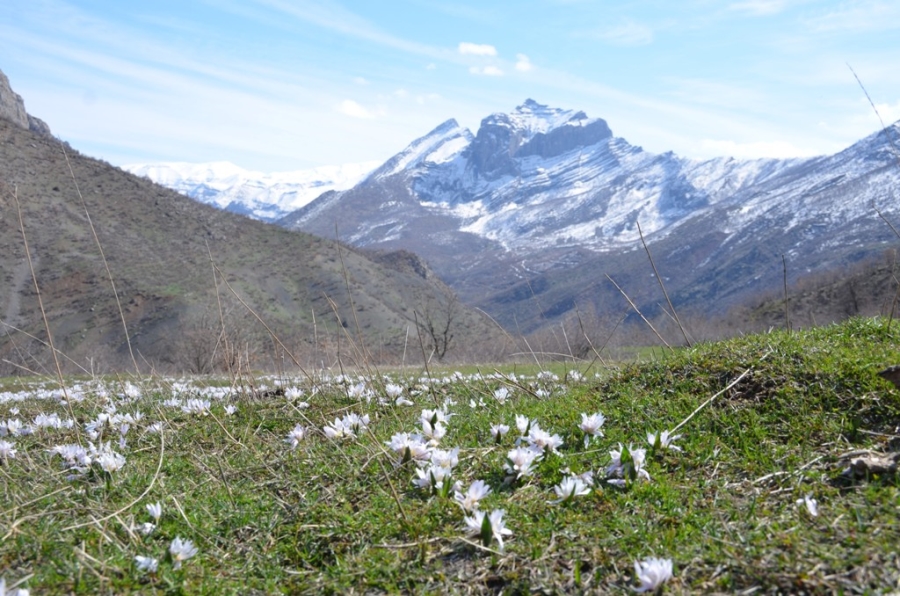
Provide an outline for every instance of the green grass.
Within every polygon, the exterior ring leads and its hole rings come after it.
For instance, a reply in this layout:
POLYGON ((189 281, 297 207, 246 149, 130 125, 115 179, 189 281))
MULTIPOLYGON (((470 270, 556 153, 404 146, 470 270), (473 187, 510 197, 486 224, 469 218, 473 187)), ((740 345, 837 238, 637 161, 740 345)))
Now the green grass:
MULTIPOLYGON (((120 413, 140 411, 145 415, 127 434, 126 465, 106 483, 102 478, 68 480, 51 446, 88 439, 82 430, 51 430, 13 438, 19 454, 0 468, 0 568, 9 585, 23 578, 33 593, 185 593, 196 594, 406 592, 504 593, 569 592, 632 593, 635 561, 653 556, 673 559, 675 576, 664 588, 671 593, 733 593, 752 589, 766 593, 883 593, 900 588, 900 491, 895 477, 851 478, 844 476, 837 456, 856 449, 900 451, 900 393, 874 373, 900 360, 898 325, 887 330, 885 320, 855 319, 839 325, 791 334, 777 332, 684 349, 649 362, 590 372, 587 380, 563 384, 531 377, 504 381, 489 373, 417 389, 418 379, 404 379, 405 394, 416 406, 381 406, 349 398, 345 386, 320 380, 316 395, 306 386, 307 410, 282 396, 263 400, 241 395, 213 402, 210 416, 191 415, 161 403, 174 395, 189 398, 189 391, 154 378, 142 381, 142 395, 131 401, 116 396, 122 385, 109 384, 120 413), (465 487, 478 478, 493 488, 481 505, 482 510, 504 509, 509 535, 503 551, 481 548, 464 535, 463 511, 451 500, 428 496, 412 485, 413 464, 395 467, 384 443, 395 433, 417 431, 421 409, 454 400, 443 448, 461 448, 454 475, 465 487), (701 410, 680 431, 682 452, 648 453, 646 467, 653 480, 622 489, 599 482, 592 493, 561 505, 549 504, 566 467, 576 474, 593 469, 600 480, 618 442, 646 447, 646 433, 673 428, 747 370, 745 378, 701 410), (565 440, 559 454, 544 457, 533 476, 510 485, 504 482, 504 458, 513 445, 516 414, 525 414, 565 440), (175 536, 193 540, 200 552, 177 570, 161 559, 156 575, 136 570, 135 555, 161 558, 175 536), (370 432, 353 441, 331 442, 321 431, 324 424, 351 411, 371 415, 370 432), (579 415, 599 411, 606 415, 605 436, 584 450, 579 415), (144 505, 158 501, 164 506, 160 526, 147 537, 132 528, 151 519, 144 505), (294 451, 284 440, 298 422, 313 429, 294 451), (493 445, 488 427, 500 421, 513 427, 500 446, 493 445), (814 518, 795 502, 807 494, 819 501, 819 515, 814 518), (165 423, 164 441, 144 429, 157 420, 165 423), (492 395, 503 384, 513 391, 502 405, 492 395), (226 416, 224 403, 236 404, 237 414, 226 416), (549 389, 551 397, 536 397, 538 388, 549 389)), ((68 408, 44 399, 0 404, 0 417, 31 421, 38 411, 68 416, 68 408)), ((95 418, 107 403, 85 384, 85 400, 71 405, 80 424, 95 418)), ((384 389, 380 379, 368 379, 377 396, 384 389)))

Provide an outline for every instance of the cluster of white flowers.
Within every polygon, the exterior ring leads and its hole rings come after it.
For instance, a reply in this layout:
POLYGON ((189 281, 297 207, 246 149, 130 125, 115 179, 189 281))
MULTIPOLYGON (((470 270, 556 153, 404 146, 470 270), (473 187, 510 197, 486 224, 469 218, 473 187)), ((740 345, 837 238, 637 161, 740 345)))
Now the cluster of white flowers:
MULTIPOLYGON (((63 458, 65 468, 71 472, 80 475, 87 473, 91 466, 95 465, 102 471, 110 474, 119 470, 125 465, 127 458, 111 449, 110 441, 97 447, 93 443, 89 443, 87 449, 77 444, 71 444, 57 445, 47 451, 53 454, 59 455, 63 458)), ((69 476, 73 478, 78 476, 69 476)))
POLYGON ((181 410, 185 413, 200 416, 205 416, 210 414, 211 401, 207 399, 197 398, 188 398, 181 406, 181 410))
POLYGON ((370 419, 368 414, 361 416, 355 413, 349 413, 340 419, 336 418, 333 423, 326 425, 323 429, 324 434, 330 439, 335 440, 349 438, 357 438, 360 433, 369 427, 368 426, 370 419))

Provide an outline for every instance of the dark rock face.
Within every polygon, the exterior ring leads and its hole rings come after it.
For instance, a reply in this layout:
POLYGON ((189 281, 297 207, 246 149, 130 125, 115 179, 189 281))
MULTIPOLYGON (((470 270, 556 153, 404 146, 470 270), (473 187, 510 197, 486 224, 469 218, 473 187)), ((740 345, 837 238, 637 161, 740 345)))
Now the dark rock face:
POLYGON ((516 176, 520 173, 513 157, 522 140, 522 131, 516 131, 507 114, 494 114, 482 120, 478 133, 469 148, 468 161, 475 175, 487 180, 495 180, 505 175, 516 176))
MULTIPOLYGON (((594 145, 604 140, 612 137, 612 131, 604 120, 598 119, 583 126, 579 125, 568 125, 555 128, 546 134, 538 133, 516 152, 516 156, 521 157, 535 155, 545 158, 551 158, 580 148, 594 145)), ((583 112, 579 112, 571 121, 575 122, 588 119, 583 112)))

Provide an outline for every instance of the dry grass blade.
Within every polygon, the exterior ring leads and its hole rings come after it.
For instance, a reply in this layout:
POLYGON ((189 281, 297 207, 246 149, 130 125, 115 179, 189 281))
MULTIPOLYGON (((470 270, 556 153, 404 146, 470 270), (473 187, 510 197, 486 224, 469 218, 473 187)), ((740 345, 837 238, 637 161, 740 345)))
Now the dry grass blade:
POLYGON ((607 279, 611 282, 622 295, 627 300, 629 304, 654 333, 657 337, 667 348, 672 349, 671 345, 664 339, 658 331, 643 314, 637 306, 618 284, 607 274, 606 275, 607 279))
POLYGON ((687 346, 691 347, 692 343, 677 313, 665 287, 663 280, 658 271, 641 229, 639 222, 636 222, 642 244, 646 252, 655 276, 666 300, 673 317, 683 336, 687 346))

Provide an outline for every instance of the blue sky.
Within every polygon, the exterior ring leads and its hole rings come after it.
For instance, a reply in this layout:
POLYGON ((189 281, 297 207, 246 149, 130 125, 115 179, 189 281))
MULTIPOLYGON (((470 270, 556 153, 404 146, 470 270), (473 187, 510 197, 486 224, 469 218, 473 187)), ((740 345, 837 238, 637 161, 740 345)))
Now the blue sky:
POLYGON ((785 157, 835 153, 881 127, 847 65, 858 73, 887 123, 900 119, 900 2, 893 0, 681 0, 677 1, 525 0, 516 1, 360 0, 5 0, 0 16, 0 65, 29 110, 80 151, 118 164, 169 161, 230 161, 252 170, 279 171, 387 158, 450 117, 476 132, 480 120, 492 112, 510 111, 527 98, 605 118, 616 135, 656 153, 671 150, 683 156, 785 157))

